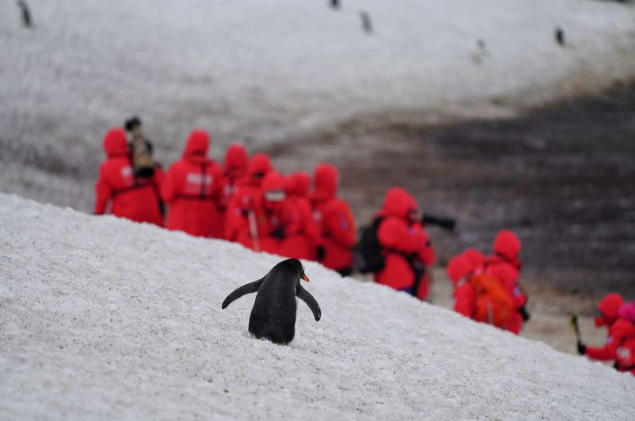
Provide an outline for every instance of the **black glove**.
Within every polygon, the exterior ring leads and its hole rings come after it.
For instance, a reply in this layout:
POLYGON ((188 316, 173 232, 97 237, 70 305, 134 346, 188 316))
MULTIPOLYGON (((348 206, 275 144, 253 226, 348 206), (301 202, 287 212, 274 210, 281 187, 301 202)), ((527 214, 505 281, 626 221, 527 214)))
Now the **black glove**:
POLYGON ((530 315, 527 310, 525 306, 524 306, 520 308, 519 311, 522 317, 524 322, 527 322, 529 319, 530 321, 530 315))
POLYGON ((286 237, 284 226, 278 226, 272 231, 271 231, 270 235, 275 238, 279 240, 284 240, 286 237))
POLYGON ((325 258, 326 254, 325 249, 323 246, 319 246, 317 247, 316 248, 316 256, 318 261, 322 261, 325 258))
POLYGON ((585 355, 586 351, 586 347, 582 342, 578 341, 577 344, 577 349, 579 354, 581 355, 585 355))

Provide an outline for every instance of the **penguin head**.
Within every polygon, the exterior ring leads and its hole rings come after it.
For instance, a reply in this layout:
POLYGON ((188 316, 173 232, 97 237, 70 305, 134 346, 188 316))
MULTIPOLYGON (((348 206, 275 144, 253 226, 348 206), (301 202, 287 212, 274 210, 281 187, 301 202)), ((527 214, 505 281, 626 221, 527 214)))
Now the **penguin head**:
POLYGON ((304 268, 300 260, 293 258, 284 261, 279 264, 285 266, 290 269, 295 273, 297 273, 298 281, 303 280, 309 282, 309 279, 305 273, 304 268))

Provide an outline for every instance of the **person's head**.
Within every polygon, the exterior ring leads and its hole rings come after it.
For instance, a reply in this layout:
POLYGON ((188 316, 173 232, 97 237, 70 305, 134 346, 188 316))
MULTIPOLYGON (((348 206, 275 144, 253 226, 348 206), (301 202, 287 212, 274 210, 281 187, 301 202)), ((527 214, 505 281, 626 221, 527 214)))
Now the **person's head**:
POLYGON ((268 173, 274 169, 271 163, 270 159, 267 154, 261 153, 255 153, 252 157, 248 167, 247 175, 250 181, 261 182, 268 173))
POLYGON ((514 260, 518 259, 518 256, 522 248, 522 244, 517 235, 513 231, 509 230, 501 230, 496 236, 494 241, 493 248, 495 253, 499 255, 508 260, 514 261, 514 260))
POLYGON ((120 128, 113 128, 108 131, 104 137, 102 145, 104 151, 109 158, 124 156, 128 155, 128 147, 126 139, 126 135, 124 130, 120 128))
POLYGON ((469 276, 473 269, 473 266, 469 260, 463 255, 457 255, 450 260, 448 264, 447 271, 447 275, 451 282, 456 285, 460 281, 465 279, 469 276))
POLYGON ((243 176, 247 173, 248 163, 248 156, 246 148, 242 144, 234 143, 228 147, 225 155, 224 166, 225 166, 224 170, 226 175, 232 178, 239 178, 243 176))
POLYGON ((400 187, 392 187, 387 192, 385 196, 381 212, 383 215, 390 216, 395 216, 404 220, 410 223, 418 221, 420 217, 418 205, 413 197, 404 189, 400 187))
POLYGON ((337 197, 337 192, 339 180, 339 172, 335 166, 327 163, 322 163, 317 165, 314 171, 314 184, 313 199, 319 201, 331 199, 337 197))
POLYGON ((624 303, 624 299, 620 294, 614 293, 609 293, 599 302, 598 307, 600 312, 600 316, 595 318, 595 325, 598 327, 605 325, 610 327, 619 317, 619 312, 620 308, 624 303))
POLYGON ((468 260, 469 260, 472 265, 474 269, 481 267, 485 261, 485 256, 480 250, 473 248, 468 248, 463 252, 463 256, 468 260))
POLYGON ((267 209, 271 210, 280 208, 286 199, 286 194, 284 188, 284 176, 275 171, 269 171, 262 181, 262 192, 264 205, 267 209))
POLYGON ((285 177, 285 190, 288 196, 303 197, 307 198, 309 194, 309 190, 311 181, 310 177, 307 173, 303 172, 295 172, 285 177))
POLYGON ((204 130, 196 129, 191 132, 187 140, 185 149, 183 155, 184 159, 195 162, 199 162, 207 160, 207 156, 210 144, 210 137, 204 130))

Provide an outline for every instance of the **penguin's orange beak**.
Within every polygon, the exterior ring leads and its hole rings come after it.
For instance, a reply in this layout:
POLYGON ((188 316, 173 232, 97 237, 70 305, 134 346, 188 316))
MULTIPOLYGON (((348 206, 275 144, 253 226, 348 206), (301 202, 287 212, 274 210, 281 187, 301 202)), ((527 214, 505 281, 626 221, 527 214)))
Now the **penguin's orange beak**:
POLYGON ((306 276, 307 275, 303 273, 301 279, 305 280, 305 281, 309 282, 309 278, 306 276))

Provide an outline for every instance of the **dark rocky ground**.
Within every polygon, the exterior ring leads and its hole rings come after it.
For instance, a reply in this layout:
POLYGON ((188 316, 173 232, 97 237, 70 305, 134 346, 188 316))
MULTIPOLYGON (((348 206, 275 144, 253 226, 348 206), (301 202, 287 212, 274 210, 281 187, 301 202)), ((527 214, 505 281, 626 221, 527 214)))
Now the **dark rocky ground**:
POLYGON ((369 220, 381 203, 386 189, 394 185, 403 186, 413 193, 427 213, 456 217, 459 224, 455 233, 447 233, 433 227, 429 229, 443 266, 451 256, 472 245, 489 252, 494 235, 500 228, 514 229, 523 240, 523 278, 531 289, 577 296, 591 306, 596 299, 608 291, 620 291, 629 298, 635 298, 635 84, 618 86, 596 98, 570 100, 529 112, 520 118, 497 120, 477 120, 456 124, 431 126, 426 124, 353 125, 325 136, 269 150, 276 162, 284 170, 313 166, 318 160, 327 160, 337 165, 342 171, 341 195, 349 200, 361 224, 369 220))

